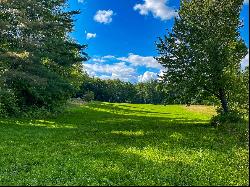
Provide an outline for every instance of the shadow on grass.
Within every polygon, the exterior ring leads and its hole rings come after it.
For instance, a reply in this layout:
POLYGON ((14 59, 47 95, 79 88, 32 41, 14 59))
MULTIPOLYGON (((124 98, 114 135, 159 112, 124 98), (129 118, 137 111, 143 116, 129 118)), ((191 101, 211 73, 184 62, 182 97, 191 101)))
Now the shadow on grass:
POLYGON ((51 130, 59 129, 68 133, 72 130, 74 135, 72 139, 84 136, 85 138, 92 139, 99 143, 114 144, 120 145, 127 148, 134 147, 143 148, 147 146, 156 146, 163 145, 177 148, 192 149, 209 149, 221 152, 226 152, 236 145, 245 147, 245 142, 236 141, 237 137, 231 137, 223 132, 219 131, 210 125, 208 120, 199 119, 181 118, 175 116, 170 113, 164 113, 166 116, 144 116, 145 111, 125 109, 118 107, 113 104, 95 103, 75 110, 71 110, 55 119, 39 120, 17 120, 13 119, 7 120, 0 120, 1 126, 9 127, 15 125, 26 127, 29 129, 34 127, 47 128, 51 130), (234 141, 235 143, 227 143, 227 141, 234 141), (101 111, 98 109, 104 109, 107 111, 101 111), (225 140, 225 136, 227 136, 228 140, 225 140), (113 111, 120 112, 115 114, 113 111), (125 115, 124 113, 129 113, 129 115, 125 115))
POLYGON ((0 119, 0 135, 1 139, 0 146, 1 151, 0 164, 4 162, 0 180, 1 184, 66 185, 213 185, 227 185, 232 177, 228 168, 228 176, 225 169, 229 163, 227 160, 235 147, 239 149, 246 149, 245 144, 235 137, 220 131, 210 126, 207 120, 185 116, 181 118, 179 113, 175 114, 161 112, 161 116, 144 114, 157 114, 154 110, 149 111, 125 107, 119 107, 114 104, 96 103, 89 105, 73 108, 54 119, 35 119, 31 120, 9 119, 0 119), (218 163, 224 168, 217 167, 218 163), (218 178, 219 174, 224 177, 218 178))
MULTIPOLYGON (((116 102, 116 104, 114 103, 96 102, 91 104, 90 103, 90 108, 102 109, 106 111, 114 112, 118 112, 126 114, 127 113, 137 113, 141 115, 150 114, 161 114, 165 115, 168 114, 172 114, 169 112, 162 112, 158 111, 156 112, 152 110, 154 109, 150 109, 142 107, 141 108, 130 106, 132 105, 128 106, 127 104, 120 104, 120 102, 118 107, 116 102)), ((151 105, 155 107, 158 105, 151 105)), ((177 115, 181 115, 179 114, 174 114, 177 115)), ((163 105, 159 105, 157 106, 161 106, 163 105)), ((141 106, 143 106, 142 104, 141 106)))

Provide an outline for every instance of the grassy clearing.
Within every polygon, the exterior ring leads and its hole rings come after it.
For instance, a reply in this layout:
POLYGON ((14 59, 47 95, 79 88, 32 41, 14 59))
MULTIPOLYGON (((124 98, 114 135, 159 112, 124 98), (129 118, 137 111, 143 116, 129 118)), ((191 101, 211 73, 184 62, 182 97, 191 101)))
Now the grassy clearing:
POLYGON ((208 122, 212 114, 210 109, 199 106, 198 109, 175 105, 169 106, 99 103, 94 103, 83 105, 73 105, 63 114, 56 118, 46 119, 0 119, 0 185, 249 185, 249 171, 248 167, 249 159, 249 152, 244 135, 216 129, 210 126, 208 122))

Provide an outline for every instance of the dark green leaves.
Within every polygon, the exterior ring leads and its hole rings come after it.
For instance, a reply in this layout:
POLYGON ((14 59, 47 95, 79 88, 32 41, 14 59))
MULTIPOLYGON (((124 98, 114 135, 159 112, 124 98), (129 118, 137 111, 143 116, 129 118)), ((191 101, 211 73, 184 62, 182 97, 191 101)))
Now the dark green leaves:
POLYGON ((77 89, 83 80, 84 74, 82 66, 82 62, 87 60, 87 54, 84 53, 85 45, 81 45, 72 40, 67 34, 73 30, 73 20, 72 16, 79 13, 79 11, 72 11, 68 12, 64 11, 66 0, 30 0, 24 1, 14 0, 0 1, 0 18, 1 22, 0 33, 0 88, 3 90, 11 90, 11 94, 15 96, 16 100, 15 104, 23 111, 29 108, 36 107, 44 107, 50 110, 56 106, 60 105, 66 101, 77 89))
MULTIPOLYGON (((182 1, 178 16, 175 20, 173 31, 163 38, 161 38, 157 44, 157 48, 160 56, 156 58, 167 70, 164 75, 163 81, 167 84, 170 91, 174 91, 185 98, 187 103, 193 98, 200 94, 209 96, 216 96, 220 101, 228 100, 230 93, 234 92, 230 88, 236 88, 232 85, 236 84, 235 79, 238 75, 240 68, 240 62, 247 52, 246 46, 240 37, 239 29, 242 25, 239 16, 243 0, 193 0, 191 1, 182 1)), ((228 106, 226 102, 225 112, 228 106)))

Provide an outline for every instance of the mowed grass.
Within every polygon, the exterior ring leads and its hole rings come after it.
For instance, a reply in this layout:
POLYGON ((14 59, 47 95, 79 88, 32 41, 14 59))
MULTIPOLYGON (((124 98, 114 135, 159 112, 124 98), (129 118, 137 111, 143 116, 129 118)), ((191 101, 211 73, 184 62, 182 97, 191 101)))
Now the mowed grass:
POLYGON ((214 113, 214 109, 210 107, 200 106, 187 107, 179 105, 162 106, 154 105, 119 104, 94 102, 89 104, 81 105, 71 105, 68 110, 56 118, 46 119, 0 119, 0 185, 133 185, 245 185, 249 185, 249 150, 244 135, 229 131, 215 128, 209 125, 209 120, 214 113))

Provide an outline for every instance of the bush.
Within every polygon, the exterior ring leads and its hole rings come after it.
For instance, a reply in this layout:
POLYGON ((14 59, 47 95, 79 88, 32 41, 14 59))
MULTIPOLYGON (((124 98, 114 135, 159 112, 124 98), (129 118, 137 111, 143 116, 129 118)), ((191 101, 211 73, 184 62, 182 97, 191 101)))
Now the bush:
POLYGON ((20 110, 17 104, 17 99, 14 93, 11 89, 7 89, 3 88, 0 87, 0 116, 4 117, 17 115, 18 114, 20 113, 20 110))
POLYGON ((27 118, 53 118, 60 114, 65 110, 66 106, 67 105, 63 104, 59 107, 58 105, 58 107, 54 107, 51 109, 44 107, 35 107, 37 106, 28 107, 25 111, 21 113, 22 117, 27 118))
POLYGON ((244 122, 244 118, 243 118, 242 114, 238 113, 240 112, 234 111, 232 110, 227 113, 223 113, 220 108, 218 112, 219 114, 216 116, 212 117, 211 122, 211 124, 217 127, 218 126, 219 126, 230 123, 240 123, 244 122))
POLYGON ((82 99, 87 102, 89 102, 93 100, 94 100, 94 96, 95 96, 93 91, 88 91, 83 95, 82 99))
POLYGON ((65 80, 60 76, 53 72, 52 72, 41 66, 34 66, 32 67, 27 67, 26 72, 22 71, 12 70, 7 71, 0 77, 4 80, 0 87, 0 112, 2 116, 15 116, 19 115, 26 116, 38 116, 41 114, 48 115, 49 113, 53 115, 59 111, 61 106, 63 106, 75 91, 75 88, 71 85, 69 81, 65 80))

